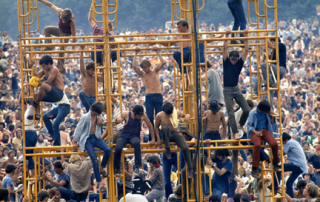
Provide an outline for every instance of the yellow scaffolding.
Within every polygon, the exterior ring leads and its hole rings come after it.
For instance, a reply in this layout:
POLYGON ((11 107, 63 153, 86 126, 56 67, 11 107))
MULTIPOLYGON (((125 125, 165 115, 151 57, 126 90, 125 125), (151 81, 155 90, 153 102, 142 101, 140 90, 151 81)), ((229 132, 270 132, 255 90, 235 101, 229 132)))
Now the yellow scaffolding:
MULTIPOLYGON (((60 57, 53 57, 53 59, 79 58, 72 53, 89 52, 89 46, 95 57, 97 52, 103 52, 104 58, 103 66, 96 65, 95 71, 96 93, 97 100, 106 101, 107 111, 107 125, 109 145, 113 149, 115 145, 112 142, 112 117, 111 96, 118 97, 122 105, 120 52, 123 57, 133 57, 127 52, 134 51, 133 47, 128 49, 128 45, 137 44, 146 44, 146 48, 141 48, 142 52, 138 56, 154 56, 155 54, 147 52, 150 50, 149 44, 155 43, 152 37, 163 36, 179 36, 186 35, 191 37, 189 39, 157 40, 158 43, 168 43, 168 47, 160 47, 159 50, 163 51, 162 55, 171 55, 171 50, 180 50, 183 56, 183 42, 191 42, 192 58, 190 63, 184 63, 182 58, 181 67, 188 67, 185 75, 184 68, 181 68, 182 73, 174 66, 175 104, 176 108, 191 116, 189 123, 180 123, 189 125, 190 132, 200 139, 200 143, 202 146, 201 133, 198 123, 198 109, 197 102, 199 94, 196 93, 196 85, 199 80, 199 71, 196 67, 201 65, 196 63, 196 43, 200 42, 204 43, 204 51, 205 57, 209 54, 221 54, 221 51, 212 51, 213 48, 220 48, 223 46, 210 44, 213 39, 213 34, 225 34, 225 32, 216 32, 198 33, 198 35, 210 35, 210 38, 203 39, 195 38, 194 28, 198 23, 194 21, 193 16, 203 9, 206 1, 202 0, 201 8, 198 8, 198 0, 170 0, 171 10, 171 18, 173 26, 177 26, 173 23, 175 19, 179 20, 183 19, 189 22, 191 32, 187 33, 172 34, 124 35, 112 37, 117 38, 123 38, 123 41, 110 42, 109 29, 109 23, 114 23, 116 28, 117 22, 118 0, 114 0, 114 4, 109 4, 109 0, 102 0, 100 4, 93 0, 93 18, 96 23, 102 23, 104 35, 98 36, 64 37, 48 37, 48 39, 85 39, 85 42, 80 44, 75 43, 45 44, 39 42, 44 38, 30 38, 30 34, 39 31, 39 17, 38 0, 18 0, 19 33, 20 39, 21 83, 27 82, 31 77, 35 75, 36 70, 32 67, 27 67, 27 59, 34 60, 36 65, 39 59, 39 54, 44 54, 44 47, 77 46, 87 46, 88 50, 61 50, 45 51, 49 54, 66 53, 68 56, 60 57), (97 75, 104 75, 103 93, 98 93, 98 88, 97 75), (117 61, 115 66, 111 66, 111 61, 110 54, 112 50, 117 52, 117 61), (113 81, 115 78, 118 82, 118 94, 112 94, 113 81), (148 37, 147 41, 131 41, 128 39, 137 37, 148 37), (105 42, 88 42, 94 38, 103 38, 105 42), (170 47, 173 43, 180 43, 179 47, 170 47), (102 15, 102 21, 98 21, 96 15, 102 15), (38 40, 39 44, 32 44, 30 40, 38 40), (115 16, 113 20, 108 19, 111 14, 115 16), (36 29, 31 30, 31 25, 36 25, 36 29), (103 45, 103 49, 98 49, 97 46, 103 45), (116 47, 111 50, 110 45, 116 47), (97 9, 102 9, 102 12, 98 12, 97 9), (177 15, 179 9, 180 16, 177 15), (192 7, 196 5, 196 9, 192 7), (33 50, 37 48, 41 50, 33 50)), ((277 90, 278 96, 280 96, 280 78, 277 76, 277 88, 269 88, 269 82, 267 79, 267 88, 264 92, 261 86, 261 80, 259 76, 261 48, 264 46, 268 54, 268 39, 274 38, 278 38, 277 27, 277 1, 274 0, 274 6, 269 6, 265 0, 263 0, 264 10, 264 14, 259 14, 259 0, 247 0, 248 10, 248 20, 250 24, 257 26, 257 30, 248 31, 253 34, 253 36, 241 38, 250 40, 255 42, 248 44, 255 49, 249 50, 250 83, 253 87, 252 75, 256 74, 258 79, 258 95, 254 95, 253 88, 251 88, 251 98, 259 100, 266 94, 270 99, 270 92, 277 90), (275 29, 267 29, 267 13, 268 9, 272 9, 275 19, 275 29), (249 13, 249 4, 254 3, 256 18, 255 24, 251 21, 249 13), (257 69, 253 71, 251 57, 252 52, 256 53, 257 57, 257 69), (265 20, 265 29, 261 28, 259 21, 262 16, 265 20), (272 37, 261 33, 270 33, 275 33, 272 37)), ((27 194, 28 182, 32 180, 37 180, 41 173, 40 164, 40 158, 58 156, 62 155, 67 156, 74 154, 86 155, 86 152, 73 152, 71 147, 44 147, 28 148, 41 153, 26 154, 25 141, 25 121, 22 115, 23 131, 23 143, 24 147, 23 151, 24 163, 26 156, 32 156, 34 160, 39 163, 35 167, 35 176, 31 179, 25 171, 24 174, 24 193, 27 194), (59 151, 63 148, 67 150, 62 153, 52 153, 52 151, 59 151)), ((189 195, 189 185, 193 188, 196 186, 196 193, 192 193, 192 199, 186 199, 189 201, 203 201, 201 174, 212 174, 201 169, 201 163, 198 157, 196 162, 194 183, 191 184, 187 183, 187 195, 189 195)), ((234 150, 253 148, 253 146, 230 146, 229 144, 245 142, 251 140, 226 140, 221 141, 210 141, 217 147, 203 147, 203 150, 207 150, 210 154, 211 150, 222 148, 234 150), (226 143, 226 146, 218 147, 216 143, 226 143)), ((112 151, 108 166, 109 175, 108 179, 108 197, 107 201, 116 201, 116 184, 113 166, 113 153, 112 151)), ((25 86, 21 85, 21 94, 22 102, 26 99, 33 99, 36 89, 32 88, 28 89, 30 94, 25 96, 25 86)), ((279 76, 278 47, 278 42, 276 39, 276 55, 277 60, 270 60, 267 56, 266 60, 268 76, 269 79, 269 63, 277 63, 277 72, 279 76)), ((149 148, 141 152, 155 153, 164 152, 164 149, 160 149, 145 143, 140 146, 149 148)), ((35 198, 37 192, 42 185, 35 182, 34 189, 35 198)), ((275 117, 279 119, 280 134, 282 133, 281 120, 281 110, 279 110, 279 115, 275 117)), ((200 95, 204 94, 208 99, 208 87, 206 81, 206 90, 201 90, 200 95)), ((278 138, 281 154, 281 160, 283 159, 282 144, 282 139, 278 138)), ((123 150, 122 156, 126 153, 133 153, 133 149, 123 150)), ((273 177, 273 168, 269 169, 263 169, 263 173, 271 172, 273 177)), ((172 145, 172 151, 180 151, 173 143, 172 145)), ((283 196, 275 196, 273 191, 273 200, 283 196)), ((214 41, 224 41, 224 38, 218 38, 214 41)), ((25 108, 22 103, 22 110, 24 115, 25 108)), ((124 170, 121 175, 124 183, 124 170)), ((280 101, 278 98, 278 109, 280 109, 280 101)), ((282 183, 282 189, 284 194, 284 183, 282 183)), ((43 125, 42 120, 40 122, 40 129, 43 125)), ((206 62, 201 64, 207 68, 206 62)), ((29 190, 29 198, 33 192, 29 190)), ((239 33, 242 31, 233 31, 233 33, 239 33)), ((231 40, 236 40, 241 39, 236 37, 231 40)), ((98 152, 99 160, 102 154, 98 152)), ((235 47, 238 45, 230 45, 230 47, 235 47)), ((196 154, 200 157, 200 151, 196 154)), ((26 162, 23 169, 26 170, 26 162)), ((283 178, 283 166, 282 168, 282 180, 283 178)), ((195 148, 190 148, 190 150, 195 150, 195 148)))

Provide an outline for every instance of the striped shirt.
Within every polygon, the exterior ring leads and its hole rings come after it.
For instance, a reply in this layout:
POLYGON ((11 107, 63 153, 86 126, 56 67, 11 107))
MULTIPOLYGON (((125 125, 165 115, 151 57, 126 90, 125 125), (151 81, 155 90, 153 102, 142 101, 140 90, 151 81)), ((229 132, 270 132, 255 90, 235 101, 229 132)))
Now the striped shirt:
MULTIPOLYGON (((112 115, 112 121, 116 121, 114 120, 118 117, 121 117, 120 100, 117 100, 117 101, 114 105, 114 109, 112 115)), ((124 126, 124 123, 121 123, 116 125, 117 131, 117 132, 122 130, 124 126)), ((126 111, 126 109, 123 103, 122 105, 122 113, 126 111)))

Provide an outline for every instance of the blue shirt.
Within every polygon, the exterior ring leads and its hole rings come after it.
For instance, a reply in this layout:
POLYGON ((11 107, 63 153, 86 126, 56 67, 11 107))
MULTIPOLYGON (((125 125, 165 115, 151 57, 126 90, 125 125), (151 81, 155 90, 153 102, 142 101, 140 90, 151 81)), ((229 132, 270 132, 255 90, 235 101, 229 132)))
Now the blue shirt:
MULTIPOLYGON (((253 130, 256 129, 257 125, 258 125, 257 116, 257 111, 258 111, 256 107, 255 109, 254 109, 250 111, 247 123, 247 131, 248 137, 250 137, 253 130)), ((271 117, 270 114, 265 114, 267 118, 267 125, 268 130, 272 135, 273 133, 272 125, 271 121, 271 117)))
POLYGON ((57 178, 57 182, 61 182, 63 180, 67 181, 67 182, 63 187, 67 189, 71 190, 70 179, 70 175, 67 173, 63 173, 63 174, 58 176, 57 178))
POLYGON ((256 129, 267 129, 267 118, 265 113, 261 112, 258 110, 257 111, 257 120, 258 118, 257 123, 256 129))
MULTIPOLYGON (((281 66, 286 68, 286 48, 285 44, 281 43, 278 44, 279 50, 278 48, 279 54, 279 66, 281 66)), ((273 54, 273 60, 276 60, 276 54, 273 54)))
POLYGON ((223 193, 229 193, 229 178, 231 174, 232 170, 232 161, 229 159, 228 159, 224 162, 223 162, 216 157, 214 160, 213 158, 213 162, 216 162, 216 167, 220 169, 220 170, 224 168, 227 170, 224 174, 220 176, 215 172, 212 179, 212 188, 214 188, 222 192, 223 193))
MULTIPOLYGON (((10 186, 11 186, 11 190, 14 190, 14 185, 11 177, 7 175, 3 178, 2 183, 2 187, 6 189, 10 186)), ((14 195, 10 195, 9 198, 10 201, 15 201, 15 197, 14 195)))
POLYGON ((283 145, 283 150, 287 155, 289 162, 301 168, 300 169, 304 172, 302 173, 307 173, 308 171, 307 163, 306 162, 306 158, 302 149, 301 145, 296 141, 292 139, 290 139, 287 143, 283 145))

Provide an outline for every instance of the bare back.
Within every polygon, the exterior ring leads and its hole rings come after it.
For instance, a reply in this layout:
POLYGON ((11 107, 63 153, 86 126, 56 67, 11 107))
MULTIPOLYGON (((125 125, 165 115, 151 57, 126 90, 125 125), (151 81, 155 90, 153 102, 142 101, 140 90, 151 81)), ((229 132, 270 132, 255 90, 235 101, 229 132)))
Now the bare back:
POLYGON ((163 127, 167 126, 170 130, 171 131, 178 131, 178 128, 174 128, 171 123, 169 118, 171 117, 167 115, 163 112, 159 112, 157 115, 160 121, 160 126, 163 127))
POLYGON ((205 113, 207 114, 207 119, 206 117, 207 123, 207 131, 219 131, 220 125, 222 122, 223 117, 224 119, 224 115, 222 111, 219 111, 215 114, 214 114, 210 111, 209 110, 205 113))
POLYGON ((91 76, 86 72, 83 74, 81 74, 81 79, 83 90, 87 96, 95 96, 95 75, 91 76))
POLYGON ((48 71, 44 70, 43 71, 47 79, 48 79, 50 74, 52 74, 53 71, 59 71, 56 74, 56 76, 52 82, 51 84, 52 86, 61 90, 64 91, 64 84, 63 79, 59 70, 57 69, 59 68, 54 67, 52 68, 48 71))
POLYGON ((61 145, 61 146, 65 146, 69 143, 71 142, 69 136, 69 134, 64 131, 60 131, 61 145))
POLYGON ((150 72, 142 74, 141 77, 143 83, 146 89, 146 93, 148 94, 155 93, 161 93, 161 88, 159 76, 159 72, 154 71, 156 70, 151 70, 150 72))

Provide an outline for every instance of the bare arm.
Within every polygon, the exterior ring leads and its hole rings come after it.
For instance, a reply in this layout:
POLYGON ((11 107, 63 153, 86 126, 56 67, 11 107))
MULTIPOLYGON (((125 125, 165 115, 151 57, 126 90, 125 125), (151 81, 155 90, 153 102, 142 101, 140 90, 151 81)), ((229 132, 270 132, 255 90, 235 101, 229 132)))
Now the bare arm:
MULTIPOLYGON (((76 36, 76 27, 74 18, 73 17, 70 24, 71 30, 71 34, 72 36, 76 36)), ((73 41, 73 43, 76 43, 76 38, 74 38, 73 41)))
POLYGON ((93 19, 92 10, 93 8, 94 10, 93 4, 91 4, 91 5, 88 16, 88 20, 91 27, 92 27, 93 29, 96 24, 93 19))
MULTIPOLYGON (((246 59, 248 54, 249 46, 249 42, 247 38, 245 41, 244 39, 244 43, 245 47, 244 50, 242 54, 242 59, 244 63, 246 59)), ((248 30, 244 30, 244 37, 248 37, 248 30)))
POLYGON ((166 63, 166 61, 165 61, 157 48, 158 47, 154 47, 153 49, 157 54, 160 60, 160 63, 155 69, 156 72, 159 72, 163 67, 166 63))
POLYGON ((158 139, 159 140, 160 140, 159 129, 160 123, 161 117, 160 119, 160 114, 157 114, 155 119, 155 123, 154 128, 156 136, 158 139))
POLYGON ((47 6, 51 8, 55 11, 56 11, 59 16, 60 13, 63 9, 60 8, 55 6, 55 5, 48 1, 44 0, 39 0, 40 2, 47 6))
MULTIPOLYGON (((79 60, 80 64, 80 68, 81 76, 86 77, 86 71, 84 61, 83 57, 84 58, 83 54, 85 53, 81 52, 80 53, 80 62, 79 60)), ((82 49, 80 50, 84 50, 85 47, 83 46, 79 47, 82 49)))
POLYGON ((128 171, 125 170, 125 174, 128 178, 132 178, 133 172, 133 166, 132 162, 128 162, 128 171))
MULTIPOLYGON (((154 128, 150 121, 145 113, 144 113, 143 117, 145 118, 143 118, 147 125, 148 126, 151 137, 151 141, 152 139, 154 142, 155 139, 154 132, 154 128)), ((159 139, 159 136, 156 137, 159 139)))
POLYGON ((207 115, 207 111, 205 111, 203 116, 206 117, 204 120, 203 118, 203 128, 205 128, 207 124, 207 117, 206 118, 207 115))
POLYGON ((140 50, 140 48, 138 47, 136 47, 135 53, 132 65, 136 73, 141 77, 143 74, 143 72, 139 69, 141 68, 137 67, 137 54, 140 50))
POLYGON ((222 140, 223 139, 227 138, 226 137, 226 132, 227 126, 224 114, 225 113, 221 112, 222 118, 221 116, 221 121, 223 128, 222 140))
POLYGON ((7 189, 10 195, 15 195, 15 192, 12 186, 13 185, 11 185, 7 187, 7 189))
POLYGON ((227 50, 228 46, 228 42, 227 37, 228 39, 231 32, 230 30, 226 30, 226 40, 224 41, 223 50, 223 60, 226 60, 228 56, 228 51, 227 50))

